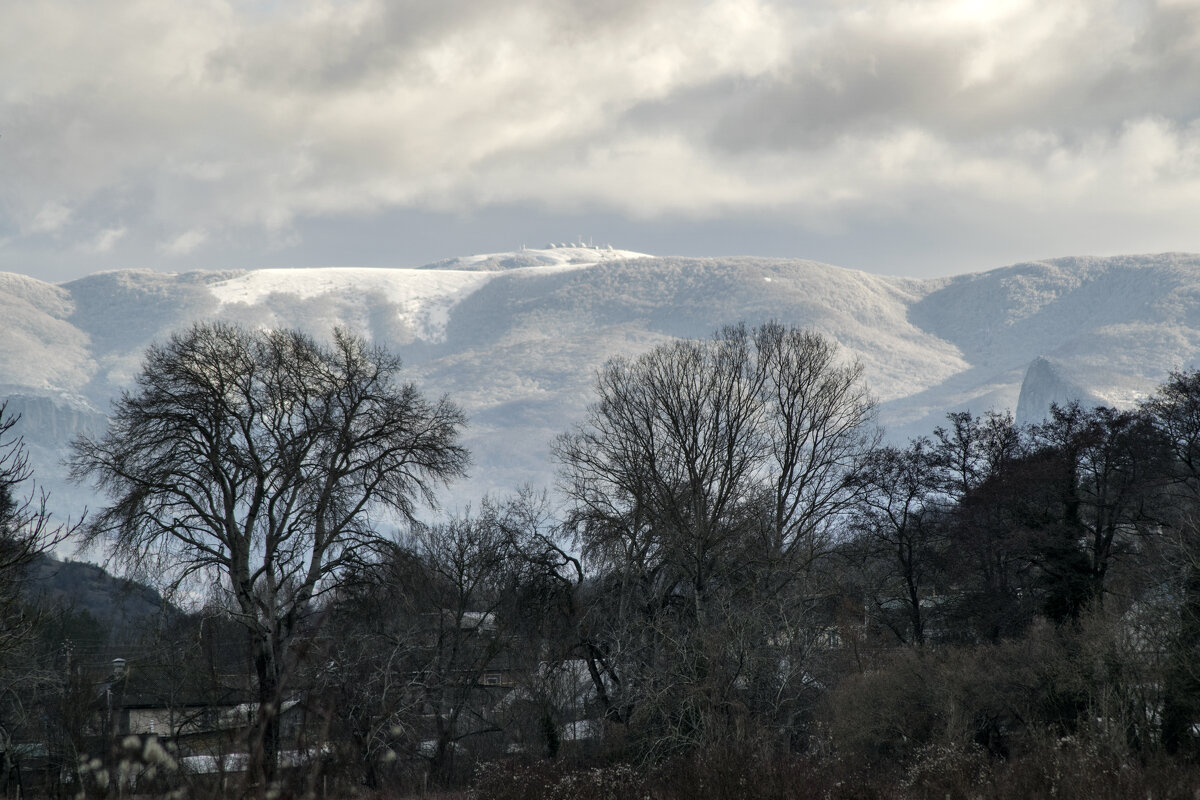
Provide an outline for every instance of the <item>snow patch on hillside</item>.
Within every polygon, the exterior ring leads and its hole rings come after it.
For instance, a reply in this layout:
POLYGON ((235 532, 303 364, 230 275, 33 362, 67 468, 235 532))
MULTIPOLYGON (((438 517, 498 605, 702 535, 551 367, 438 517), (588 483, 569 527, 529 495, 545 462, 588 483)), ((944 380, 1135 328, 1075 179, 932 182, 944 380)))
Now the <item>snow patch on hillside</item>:
POLYGON ((422 339, 437 340, 443 335, 450 308, 460 299, 488 280, 489 274, 465 271, 355 268, 323 268, 319 269, 281 269, 259 270, 210 286, 222 308, 236 304, 251 306, 263 304, 273 296, 288 296, 304 300, 322 297, 336 297, 349 300, 370 295, 380 296, 396 307, 398 314, 422 339))
POLYGON ((348 301, 368 297, 381 299, 395 309, 398 320, 407 325, 418 339, 430 342, 443 342, 451 310, 461 301, 504 270, 509 274, 542 274, 587 268, 603 262, 650 257, 630 251, 565 247, 552 249, 480 255, 448 260, 416 268, 345 268, 277 269, 257 270, 211 285, 210 289, 222 309, 239 304, 248 307, 268 304, 273 297, 289 297, 301 300, 329 297, 348 301))
POLYGON ((61 287, 26 276, 0 272, 0 319, 4 320, 4 334, 0 339, 0 390, 7 394, 13 389, 32 388, 47 394, 75 393, 88 381, 95 368, 87 348, 88 336, 71 325, 69 318, 75 309, 69 293, 61 287))

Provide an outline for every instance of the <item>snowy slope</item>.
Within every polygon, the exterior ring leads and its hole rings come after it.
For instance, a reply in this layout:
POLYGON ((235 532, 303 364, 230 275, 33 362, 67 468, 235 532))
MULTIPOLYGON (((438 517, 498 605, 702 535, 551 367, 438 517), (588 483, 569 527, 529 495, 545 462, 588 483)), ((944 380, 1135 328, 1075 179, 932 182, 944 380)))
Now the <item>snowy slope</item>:
POLYGON ((89 352, 87 335, 70 323, 69 318, 74 308, 70 293, 63 288, 20 275, 0 273, 0 319, 4 319, 4 334, 0 339, 0 390, 7 394, 27 387, 39 393, 56 394, 65 387, 76 388, 86 382, 94 369, 89 352))
POLYGON ((834 338, 864 364, 868 382, 880 404, 880 420, 897 438, 929 431, 951 409, 1013 408, 1026 418, 1040 418, 1049 401, 1073 398, 1126 405, 1151 390, 1172 369, 1194 365, 1200 357, 1200 256, 1176 254, 1111 258, 1075 258, 1016 265, 982 273, 925 281, 883 277, 804 260, 743 258, 702 259, 660 258, 605 248, 565 246, 455 258, 412 269, 292 269, 168 274, 143 271, 106 272, 56 286, 18 275, 0 275, 0 306, 9 334, 0 339, 0 395, 20 395, 40 472, 68 508, 86 497, 63 483, 56 461, 73 432, 94 427, 111 397, 135 375, 147 344, 198 318, 221 318, 259 327, 295 326, 322 337, 335 325, 346 326, 401 353, 413 377, 431 394, 446 393, 465 406, 471 419, 467 443, 476 455, 471 479, 453 490, 450 505, 465 503, 485 491, 507 491, 522 483, 553 484, 547 451, 550 440, 579 418, 590 397, 593 369, 613 354, 641 352, 672 336, 707 336, 720 325, 741 320, 754 324, 770 319, 814 328, 834 338))
MULTIPOLYGON (((1129 405, 1162 381, 1170 370, 1194 366, 1200 358, 1200 255, 1169 253, 1160 255, 1101 258, 1068 258, 1025 264, 949 279, 909 309, 914 324, 958 347, 973 368, 955 381, 971 387, 994 381, 999 406, 1016 407, 1021 384, 1011 379, 1019 373, 1021 380, 1038 357, 1052 365, 1058 376, 1096 401, 1114 405, 1129 405)), ((1026 420, 1040 419, 1046 409, 1035 405, 1022 410, 1026 420)), ((953 393, 939 392, 932 405, 940 410, 953 393)), ((1031 378, 1038 381, 1045 371, 1035 371, 1031 378)))
MULTIPOLYGON (((255 321, 270 327, 289 325, 290 310, 315 300, 342 305, 347 308, 381 305, 390 308, 393 324, 407 329, 413 338, 436 341, 443 337, 451 308, 463 297, 479 288, 491 275, 486 272, 443 270, 390 270, 343 268, 317 270, 281 269, 256 271, 212 285, 211 289, 219 304, 217 312, 236 316, 237 307, 269 309, 269 316, 255 321)), ((365 315, 356 320, 352 317, 343 321, 354 327, 367 328, 365 315)))
POLYGON ((414 269, 383 269, 349 268, 256 270, 209 286, 219 305, 217 313, 228 316, 267 308, 268 317, 257 316, 255 323, 270 326, 287 325, 298 309, 316 300, 348 309, 343 323, 366 331, 370 326, 367 309, 387 308, 391 326, 407 331, 409 340, 442 341, 451 310, 460 300, 480 288, 503 269, 521 273, 533 270, 540 274, 587 268, 602 262, 649 257, 636 252, 577 247, 564 248, 481 255, 448 260, 414 269), (363 310, 356 315, 352 309, 357 306, 363 310))

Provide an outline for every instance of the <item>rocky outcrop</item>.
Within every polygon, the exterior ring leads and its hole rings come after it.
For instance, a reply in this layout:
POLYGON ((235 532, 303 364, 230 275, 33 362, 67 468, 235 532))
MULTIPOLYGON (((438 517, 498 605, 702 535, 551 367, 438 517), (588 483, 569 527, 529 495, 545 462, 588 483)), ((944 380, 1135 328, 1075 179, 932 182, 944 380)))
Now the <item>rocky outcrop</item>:
POLYGON ((1037 423, 1047 418, 1052 404, 1063 406, 1076 402, 1091 407, 1102 405, 1103 401, 1072 379, 1067 368, 1039 355, 1027 368, 1021 387, 1015 415, 1018 423, 1037 423))

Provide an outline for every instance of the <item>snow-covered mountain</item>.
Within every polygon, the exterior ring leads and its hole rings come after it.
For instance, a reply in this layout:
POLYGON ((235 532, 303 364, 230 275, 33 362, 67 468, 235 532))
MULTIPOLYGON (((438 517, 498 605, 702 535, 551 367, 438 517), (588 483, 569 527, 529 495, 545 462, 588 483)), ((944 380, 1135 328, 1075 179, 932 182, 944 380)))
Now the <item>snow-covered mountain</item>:
POLYGON ((592 371, 612 354, 641 352, 673 336, 706 336, 724 322, 774 320, 811 327, 832 337, 863 362, 871 389, 880 401, 880 422, 897 438, 927 432, 951 410, 1014 409, 1023 420, 1041 419, 1050 402, 1074 399, 1124 406, 1150 391, 1173 369, 1188 367, 1200 359, 1200 256, 1181 254, 1052 260, 936 280, 889 278, 802 260, 747 258, 694 259, 657 257, 605 248, 565 246, 446 260, 414 269, 292 269, 169 274, 147 271, 104 272, 60 285, 0 272, 0 309, 8 334, 0 339, 0 395, 24 415, 23 429, 43 481, 56 493, 59 510, 76 511, 87 494, 64 483, 58 461, 73 434, 101 426, 110 400, 135 375, 147 344, 198 318, 222 318, 253 326, 294 326, 320 336, 340 324, 398 351, 427 394, 448 394, 466 408, 472 422, 466 440, 475 457, 470 479, 455 487, 446 504, 461 505, 487 491, 506 492, 524 483, 553 484, 548 442, 580 417, 591 396, 592 371))

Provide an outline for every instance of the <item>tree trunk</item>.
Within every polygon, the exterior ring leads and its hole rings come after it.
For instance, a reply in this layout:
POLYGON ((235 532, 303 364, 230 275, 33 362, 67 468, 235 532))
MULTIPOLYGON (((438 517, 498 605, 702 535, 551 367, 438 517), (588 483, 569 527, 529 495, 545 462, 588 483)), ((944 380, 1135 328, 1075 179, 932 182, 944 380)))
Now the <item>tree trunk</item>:
POLYGON ((256 637, 254 644, 254 657, 256 673, 258 707, 255 722, 250 731, 249 748, 248 780, 256 782, 258 796, 263 796, 277 777, 280 745, 280 711, 282 679, 282 667, 272 642, 264 637, 256 637))
POLYGON ((1193 743, 1193 726, 1200 714, 1200 679, 1197 655, 1200 651, 1200 568, 1190 563, 1187 568, 1179 631, 1171 647, 1164 684, 1164 705, 1162 731, 1162 744, 1168 753, 1186 752, 1193 743))

